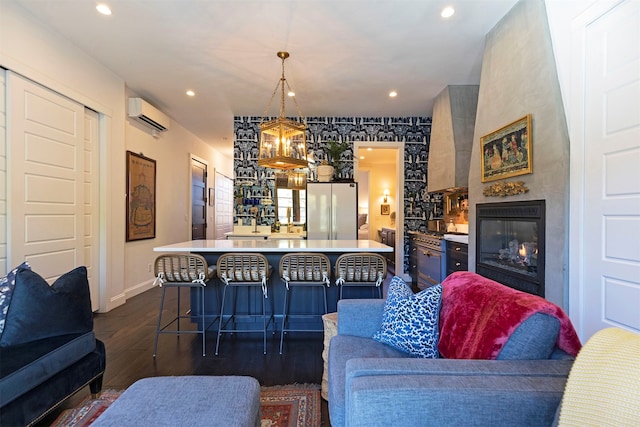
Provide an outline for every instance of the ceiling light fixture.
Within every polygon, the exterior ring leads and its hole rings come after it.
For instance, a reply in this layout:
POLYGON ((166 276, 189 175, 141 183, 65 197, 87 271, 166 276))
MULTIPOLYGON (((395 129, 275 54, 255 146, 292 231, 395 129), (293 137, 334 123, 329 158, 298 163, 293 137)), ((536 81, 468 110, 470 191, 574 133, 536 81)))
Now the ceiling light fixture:
MULTIPOLYGON (((301 121, 289 120, 285 115, 285 84, 291 92, 285 77, 284 66, 285 59, 289 58, 289 53, 281 51, 276 54, 282 61, 282 75, 273 93, 260 124, 260 143, 258 159, 258 166, 286 170, 309 167, 306 153, 306 125, 300 111, 298 111, 301 121), (279 88, 281 88, 280 116, 274 120, 264 121, 268 110, 279 88)), ((292 97, 297 108, 296 97, 292 97)))
POLYGON ((96 6, 96 10, 100 13, 108 16, 112 14, 112 12, 110 8, 105 4, 99 4, 96 6))
POLYGON ((453 7, 449 6, 447 7, 446 7, 442 10, 441 15, 442 18, 448 18, 454 15, 455 11, 455 10, 453 7))
POLYGON ((392 91, 389 93, 389 97, 393 98, 397 96, 397 92, 396 91, 392 91))
POLYGON ((195 96, 195 92, 192 90, 187 90, 186 93, 186 95, 191 97, 195 96))

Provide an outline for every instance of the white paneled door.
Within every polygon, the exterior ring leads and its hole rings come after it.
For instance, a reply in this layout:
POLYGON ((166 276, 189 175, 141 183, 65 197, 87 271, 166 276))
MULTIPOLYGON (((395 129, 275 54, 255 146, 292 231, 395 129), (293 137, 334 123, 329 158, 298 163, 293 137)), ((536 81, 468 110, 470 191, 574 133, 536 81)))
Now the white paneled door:
POLYGON ((583 254, 572 270, 579 294, 571 299, 578 305, 571 309, 578 319, 581 338, 585 340, 602 328, 616 326, 640 332, 640 2, 628 0, 616 3, 597 1, 596 6, 605 5, 585 19, 577 35, 583 46, 582 60, 577 61, 583 85, 576 82, 578 94, 583 98, 584 112, 579 105, 572 110, 572 117, 576 120, 571 139, 583 139, 584 154, 579 168, 584 184, 580 190, 581 198, 573 199, 572 214, 580 218, 579 238, 572 239, 572 251, 583 254))
MULTIPOLYGON (((7 92, 9 133, 8 198, 9 263, 13 266, 25 260, 29 261, 33 269, 50 282, 69 270, 81 265, 86 265, 97 283, 99 224, 98 191, 98 146, 97 115, 89 113, 85 116, 84 106, 13 73, 8 73, 7 92)), ((92 290, 96 305, 99 292, 92 290)))

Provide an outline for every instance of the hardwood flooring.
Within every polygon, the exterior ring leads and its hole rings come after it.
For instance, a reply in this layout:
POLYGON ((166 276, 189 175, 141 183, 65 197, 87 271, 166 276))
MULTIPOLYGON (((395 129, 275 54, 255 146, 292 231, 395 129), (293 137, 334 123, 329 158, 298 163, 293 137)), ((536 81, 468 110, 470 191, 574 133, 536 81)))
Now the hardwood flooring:
MULTIPOLYGON (((219 355, 215 357, 216 332, 211 330, 206 337, 206 356, 202 356, 200 335, 160 335, 156 359, 152 356, 156 325, 161 293, 160 288, 154 288, 126 301, 124 305, 104 314, 97 313, 94 317, 94 330, 97 338, 104 342, 106 347, 106 369, 102 389, 125 389, 139 379, 154 376, 189 375, 246 375, 254 377, 264 386, 281 385, 295 383, 321 383, 323 368, 322 352, 323 346, 323 333, 292 333, 285 337, 284 354, 279 355, 279 333, 269 337, 267 343, 267 354, 263 355, 263 342, 261 333, 226 335, 221 338, 219 355)), ((63 409, 74 407, 89 394, 88 386, 71 398, 60 408, 38 425, 49 426, 63 409)), ((168 292, 164 307, 172 309, 175 316, 175 292, 168 292)), ((322 400, 322 426, 329 426, 327 404, 322 400)), ((183 290, 183 311, 187 308, 185 304, 187 291, 183 290)))

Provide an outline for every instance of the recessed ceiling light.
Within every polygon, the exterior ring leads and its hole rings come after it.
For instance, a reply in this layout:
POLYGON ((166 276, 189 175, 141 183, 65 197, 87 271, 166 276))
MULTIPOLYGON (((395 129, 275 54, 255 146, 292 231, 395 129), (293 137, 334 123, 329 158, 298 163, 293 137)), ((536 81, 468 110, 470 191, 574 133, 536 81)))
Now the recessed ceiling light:
POLYGON ((291 91, 290 91, 286 94, 290 97, 294 97, 295 96, 295 92, 291 91))
POLYGON ((397 96, 397 92, 396 91, 392 91, 389 93, 389 97, 393 98, 397 96))
POLYGON ((360 156, 359 158, 360 160, 364 160, 365 158, 365 156, 360 156))
POLYGON ((105 4, 99 4, 96 6, 96 10, 100 13, 107 16, 112 14, 112 12, 110 8, 105 4))
POLYGON ((191 97, 195 96, 195 92, 192 90, 187 90, 186 93, 186 95, 191 97))
POLYGON ((442 18, 448 18, 454 15, 455 11, 455 10, 453 7, 449 6, 447 7, 446 7, 442 10, 441 15, 442 18))

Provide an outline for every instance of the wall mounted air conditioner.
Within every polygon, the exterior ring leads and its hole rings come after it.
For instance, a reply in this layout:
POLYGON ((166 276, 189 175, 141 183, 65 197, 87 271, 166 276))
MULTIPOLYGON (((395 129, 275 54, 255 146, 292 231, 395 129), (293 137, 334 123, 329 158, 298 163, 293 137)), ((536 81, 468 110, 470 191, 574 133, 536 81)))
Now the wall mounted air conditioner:
POLYGON ((156 131, 163 132, 169 130, 170 118, 141 98, 135 97, 128 98, 128 116, 134 119, 156 131))

